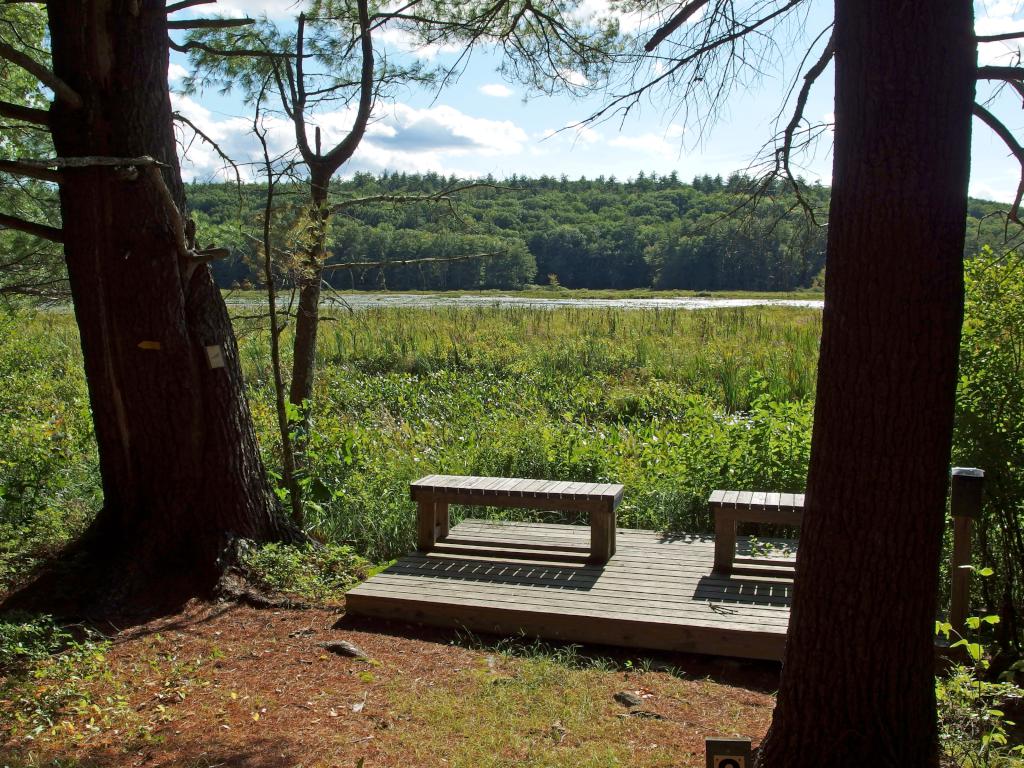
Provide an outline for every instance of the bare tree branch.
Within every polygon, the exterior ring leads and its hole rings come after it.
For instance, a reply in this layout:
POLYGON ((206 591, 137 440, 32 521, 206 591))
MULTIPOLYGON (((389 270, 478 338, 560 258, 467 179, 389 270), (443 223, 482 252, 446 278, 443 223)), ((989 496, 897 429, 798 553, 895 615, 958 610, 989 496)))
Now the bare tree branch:
POLYGON ((53 91, 58 98, 64 100, 69 106, 80 109, 83 103, 81 97, 66 83, 54 74, 51 70, 15 48, 0 40, 0 56, 28 72, 53 91))
POLYGON ((181 44, 177 43, 169 38, 168 43, 169 47, 177 52, 184 53, 194 50, 202 51, 209 54, 227 58, 235 57, 244 58, 290 58, 294 54, 279 52, 275 52, 257 49, 219 49, 196 40, 189 40, 181 44))
POLYGON ((189 8, 200 5, 215 3, 218 0, 181 0, 181 2, 173 3, 167 6, 164 10, 167 15, 189 8))
POLYGON ((0 227, 20 231, 52 242, 59 243, 63 243, 63 233, 61 229, 47 225, 28 221, 8 214, 0 213, 0 227))
POLYGON ((651 53, 657 46, 688 20, 699 10, 705 6, 709 0, 692 0, 667 22, 658 29, 644 46, 644 50, 651 53))
POLYGON ((16 161, 22 165, 40 169, 51 168, 122 167, 129 168, 136 167, 152 167, 167 168, 166 164, 148 156, 142 156, 134 158, 124 158, 101 156, 82 156, 80 157, 61 157, 42 159, 20 159, 16 161))
POLYGON ((0 101, 0 116, 32 123, 36 125, 49 126, 50 120, 49 112, 46 110, 22 106, 4 101, 0 101))
POLYGON ((793 114, 783 133, 783 143, 776 151, 776 172, 781 172, 793 190, 801 207, 816 225, 815 213, 804 197, 797 181, 792 172, 790 161, 795 133, 801 122, 808 98, 813 85, 823 72, 835 54, 834 36, 831 34, 820 57, 804 76, 804 81, 798 94, 793 114))
POLYGON ((241 187, 242 181, 239 167, 222 149, 216 142, 190 120, 178 111, 172 112, 172 119, 186 125, 203 141, 211 146, 224 162, 232 167, 235 173, 237 185, 241 187))
POLYGON ((34 179, 58 183, 62 180, 62 175, 60 172, 47 167, 42 167, 37 163, 0 159, 0 172, 2 172, 34 179))
POLYGON ((365 132, 375 99, 374 78, 374 53, 370 30, 370 21, 367 0, 357 0, 360 34, 362 60, 359 104, 353 126, 346 137, 324 156, 324 162, 336 169, 350 158, 358 146, 365 132))
POLYGON ((976 41, 980 43, 985 42, 996 42, 1020 38, 1024 37, 1024 31, 1016 31, 1014 32, 1001 33, 997 34, 976 36, 976 41))
POLYGON ((348 270, 382 268, 420 264, 435 263, 449 263, 499 257, 503 253, 495 251, 491 252, 443 257, 429 257, 384 261, 362 262, 346 262, 323 265, 323 270, 348 270))
MULTIPOLYGON (((689 50, 686 55, 673 61, 662 72, 647 83, 613 97, 600 109, 595 112, 583 122, 588 123, 599 122, 614 113, 623 110, 627 112, 637 103, 643 94, 662 83, 668 81, 687 66, 700 60, 708 54, 727 46, 732 46, 739 40, 781 17, 801 4, 805 0, 788 0, 784 4, 752 22, 742 24, 737 19, 729 32, 715 37, 706 37, 700 45, 689 50)), ((703 81, 703 75, 696 75, 693 82, 703 81)))
POLYGON ((1015 198, 1008 215, 1009 220, 1020 222, 1019 215, 1021 202, 1024 197, 1024 149, 1011 132, 999 119, 984 107, 979 104, 975 103, 973 109, 974 114, 993 130, 1005 143, 1018 162, 1021 168, 1021 177, 1015 198))
POLYGON ((1017 81, 1024 80, 1024 67, 1002 66, 980 66, 977 71, 977 79, 1017 81))
POLYGON ((349 208, 372 203, 402 204, 422 202, 448 202, 450 196, 467 190, 478 188, 485 188, 502 189, 497 185, 481 182, 475 182, 454 187, 431 194, 381 194, 343 200, 333 204, 330 209, 332 213, 338 213, 349 208))
POLYGON ((255 23, 254 19, 245 18, 233 19, 211 19, 196 18, 190 19, 168 21, 167 26, 168 30, 214 29, 218 29, 238 27, 251 25, 255 23))

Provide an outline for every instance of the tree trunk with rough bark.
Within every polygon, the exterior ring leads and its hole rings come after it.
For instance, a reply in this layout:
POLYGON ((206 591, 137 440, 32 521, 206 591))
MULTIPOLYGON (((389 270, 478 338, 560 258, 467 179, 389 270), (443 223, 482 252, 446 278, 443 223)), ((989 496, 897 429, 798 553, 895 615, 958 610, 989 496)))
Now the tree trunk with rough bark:
POLYGON ((933 648, 940 550, 953 421, 958 348, 963 308, 962 262, 975 65, 971 0, 935 0, 913 3, 890 0, 838 0, 836 7, 836 125, 825 304, 810 472, 788 641, 774 720, 758 759, 763 768, 814 766, 933 766, 938 763, 933 648))
POLYGON ((323 267, 326 262, 327 248, 327 230, 330 224, 330 212, 327 206, 327 201, 330 179, 334 169, 326 165, 321 166, 313 164, 311 168, 309 217, 313 240, 308 247, 304 274, 298 279, 299 299, 294 338, 292 376, 289 399, 293 405, 300 406, 312 399, 316 365, 316 349, 319 321, 319 306, 323 276, 323 267))
POLYGON ((55 588, 49 600, 67 611, 162 610, 214 588, 224 566, 221 554, 234 536, 262 541, 297 538, 299 534, 281 516, 262 463, 245 395, 237 346, 226 308, 207 266, 190 258, 182 244, 191 239, 182 220, 185 202, 176 156, 167 79, 168 55, 166 17, 163 0, 49 0, 48 7, 54 72, 82 96, 84 106, 76 109, 57 99, 52 110, 53 142, 60 157, 154 157, 163 169, 95 167, 65 170, 60 192, 66 259, 80 335, 99 452, 105 506, 75 549, 76 579, 54 572, 26 590, 23 601, 55 588))

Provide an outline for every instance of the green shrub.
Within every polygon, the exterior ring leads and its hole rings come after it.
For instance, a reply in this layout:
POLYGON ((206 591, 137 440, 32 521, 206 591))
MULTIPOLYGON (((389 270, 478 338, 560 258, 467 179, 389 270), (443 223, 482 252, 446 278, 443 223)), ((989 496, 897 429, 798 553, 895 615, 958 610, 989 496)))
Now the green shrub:
POLYGON ((46 658, 70 645, 72 641, 72 635, 46 615, 39 616, 22 613, 11 613, 0 618, 0 674, 10 676, 25 668, 46 658))
POLYGON ((299 546, 280 544, 270 544, 245 550, 242 562, 265 586, 277 591, 296 595, 316 601, 340 597, 346 590, 366 577, 369 570, 369 563, 349 547, 330 544, 319 546, 299 546))
MULTIPOLYGON (((979 256, 965 263, 966 305, 961 347, 954 460, 958 464, 985 469, 985 506, 979 526, 977 563, 994 568, 997 578, 977 583, 981 604, 1004 613, 1004 627, 1022 626, 1005 613, 1015 610, 1019 618, 1024 604, 1024 573, 1019 565, 1024 562, 1024 261, 1014 252, 997 258, 989 248, 984 248, 979 256)), ((1005 636, 1004 642, 1020 642, 1020 638, 1005 636)))

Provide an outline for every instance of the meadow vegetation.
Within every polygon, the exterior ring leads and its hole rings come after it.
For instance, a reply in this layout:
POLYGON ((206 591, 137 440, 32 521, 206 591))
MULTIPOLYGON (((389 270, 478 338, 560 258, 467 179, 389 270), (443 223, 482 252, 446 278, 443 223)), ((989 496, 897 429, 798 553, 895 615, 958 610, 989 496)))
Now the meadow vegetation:
MULTIPOLYGON (((585 309, 478 308, 386 309, 335 315, 322 334, 315 423, 311 424, 304 487, 311 532, 326 541, 349 545, 372 561, 386 560, 406 550, 413 540, 413 508, 407 497, 408 480, 433 472, 489 474, 623 482, 629 490, 620 512, 623 525, 676 530, 707 530, 703 501, 714 486, 800 488, 806 468, 820 314, 814 310, 742 309, 704 312, 585 309)), ((5 450, 2 465, 5 579, 9 580, 80 528, 99 501, 86 392, 72 317, 59 311, 8 316, 0 352, 7 387, 2 391, 5 450)), ((271 472, 279 468, 267 336, 256 328, 241 334, 241 351, 257 426, 271 472)))
MULTIPOLYGON (((710 531, 705 499, 714 487, 802 490, 809 456, 820 314, 819 310, 772 307, 709 310, 449 306, 329 311, 321 333, 319 372, 301 482, 308 529, 328 545, 315 553, 278 545, 246 553, 249 564, 268 586, 316 603, 337 598, 344 589, 413 546, 415 509, 407 497, 408 481, 433 472, 621 482, 628 488, 619 512, 620 525, 670 531, 710 531)), ((91 418, 74 320, 67 310, 19 309, 0 314, 0 591, 8 589, 87 525, 101 502, 91 418)), ((1018 639, 1020 577, 1013 565, 1024 513, 1020 418, 1024 411, 1021 354, 1024 268, 1018 260, 985 254, 970 267, 954 461, 987 468, 990 486, 977 552, 979 565, 992 565, 996 576, 977 580, 975 603, 1004 620, 979 624, 977 642, 1010 650, 1018 639)), ((0 714, 8 733, 54 732, 59 728, 140 727, 127 707, 122 682, 113 682, 103 662, 110 644, 102 638, 70 633, 43 617, 8 617, 0 626, 0 650, 8 703, 0 714)), ((396 689, 388 694, 397 710, 414 722, 426 707, 484 731, 493 746, 504 743, 481 702, 516 708, 526 719, 553 719, 579 735, 592 702, 587 698, 531 711, 533 699, 598 674, 541 659, 519 669, 526 688, 495 689, 485 674, 469 669, 458 679, 459 697, 435 687, 425 698, 396 689)), ((1019 734, 999 708, 1020 701, 1021 667, 1005 652, 986 670, 960 668, 938 684, 944 732, 961 765, 999 765, 1019 734)), ((267 333, 250 306, 236 308, 241 356, 265 462, 275 477, 280 471, 267 333)), ((584 764, 620 759, 611 747, 589 738, 584 764)), ((552 514, 490 509, 493 516, 556 520, 552 514)), ((169 671, 167 680, 188 679, 188 670, 169 671)))

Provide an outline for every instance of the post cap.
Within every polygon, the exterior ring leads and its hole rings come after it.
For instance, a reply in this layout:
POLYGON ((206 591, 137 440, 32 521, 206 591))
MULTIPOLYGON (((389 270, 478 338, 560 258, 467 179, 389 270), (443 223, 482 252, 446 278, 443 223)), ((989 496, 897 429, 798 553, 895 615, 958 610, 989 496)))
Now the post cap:
POLYGON ((979 468, 961 467, 953 467, 951 470, 951 477, 962 478, 968 478, 983 479, 985 476, 985 471, 979 468))
POLYGON ((953 467, 951 471, 950 504, 951 514, 955 517, 978 518, 981 512, 982 504, 982 496, 985 472, 979 468, 953 467))

